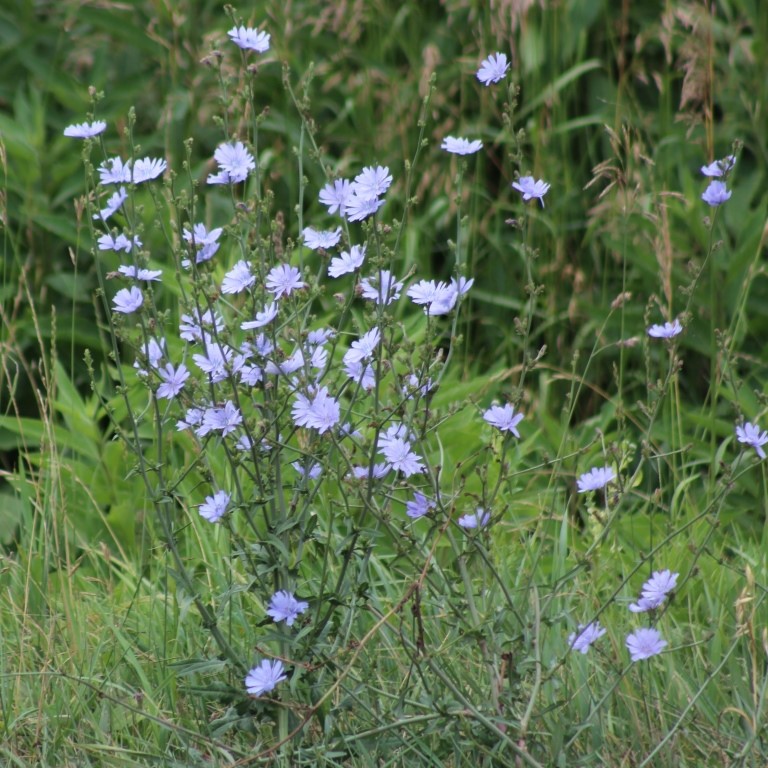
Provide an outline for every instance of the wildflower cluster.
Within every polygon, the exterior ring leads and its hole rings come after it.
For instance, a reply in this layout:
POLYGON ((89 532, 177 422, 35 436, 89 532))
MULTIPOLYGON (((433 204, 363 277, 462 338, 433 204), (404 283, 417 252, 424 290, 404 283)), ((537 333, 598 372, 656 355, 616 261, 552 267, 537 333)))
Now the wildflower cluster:
MULTIPOLYGON (((637 602, 630 605, 629 610, 634 613, 646 612, 658 609, 664 602, 676 585, 679 574, 666 570, 654 572, 642 587, 641 595, 637 602)), ((640 627, 626 636, 625 643, 630 655, 631 661, 636 662, 659 654, 668 644, 655 627, 640 627)), ((569 634, 567 641, 570 648, 583 654, 587 654, 590 648, 607 630, 597 621, 585 625, 579 624, 576 632, 569 634)))
MULTIPOLYGON (((439 427, 446 418, 430 405, 447 368, 442 347, 455 344, 458 316, 474 284, 460 248, 450 274, 437 277, 404 271, 382 215, 396 204, 390 189, 404 182, 388 166, 371 163, 346 178, 329 173, 327 183, 307 190, 325 211, 285 235, 265 226, 270 202, 254 190, 260 172, 255 137, 229 137, 212 150, 215 171, 207 175, 204 193, 232 198, 230 219, 204 222, 193 204, 179 211, 179 224, 168 245, 174 261, 157 251, 128 204, 154 181, 159 186, 168 168, 165 158, 105 157, 98 167, 97 208, 91 215, 96 252, 110 263, 109 277, 121 283, 107 302, 112 326, 127 348, 138 350, 130 372, 146 397, 132 412, 137 436, 148 413, 162 438, 190 458, 178 477, 169 480, 159 468, 149 487, 160 488, 158 509, 191 485, 193 520, 212 538, 225 529, 233 543, 266 629, 259 660, 244 676, 246 693, 259 697, 274 690, 297 664, 290 638, 322 630, 333 610, 302 569, 301 557, 310 546, 315 527, 333 527, 335 513, 350 523, 346 542, 330 557, 353 558, 366 519, 372 537, 382 529, 407 538, 417 529, 448 530, 468 546, 485 540, 504 512, 494 505, 496 491, 479 470, 481 491, 465 492, 462 478, 446 480, 440 461, 439 427), (177 275, 180 312, 161 311, 169 293, 165 278, 177 275), (402 316, 409 316, 417 330, 409 337, 402 316)), ((475 417, 477 432, 488 435, 505 460, 522 437, 522 394, 508 402, 490 405, 475 417)), ((628 610, 655 617, 676 585, 679 573, 655 571, 628 610)), ((620 465, 593 467, 577 478, 576 492, 609 498, 608 489, 621 491, 620 465)), ((632 662, 656 656, 667 644, 655 627, 642 627, 625 636, 632 662)), ((270 34, 240 24, 227 33, 244 58, 269 51, 270 34)), ((519 173, 511 186, 535 212, 551 189, 549 182, 519 173)), ((608 631, 597 620, 578 627, 568 638, 569 648, 584 654, 608 631)), ((485 59, 475 76, 486 87, 502 82, 510 68, 504 53, 485 59)), ((482 141, 446 135, 439 146, 449 154, 467 156, 482 151, 482 141)), ((737 440, 753 447, 762 459, 768 434, 749 422, 736 428, 737 440)), ((104 142, 104 120, 68 126, 66 136, 104 142)), ((684 331, 678 318, 646 329, 649 337, 670 340, 684 331)), ((702 198, 715 207, 731 197, 723 182, 713 181, 702 198)), ((726 177, 736 159, 732 157, 701 170, 709 177, 726 177)))

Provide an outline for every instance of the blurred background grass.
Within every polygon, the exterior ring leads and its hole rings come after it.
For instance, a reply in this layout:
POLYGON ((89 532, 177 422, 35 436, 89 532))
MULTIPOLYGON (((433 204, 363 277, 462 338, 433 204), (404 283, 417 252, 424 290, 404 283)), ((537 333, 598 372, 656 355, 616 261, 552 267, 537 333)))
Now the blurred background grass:
MULTIPOLYGON (((547 465, 508 490, 521 509, 508 546, 534 522, 566 505, 579 451, 599 435, 637 463, 644 446, 624 440, 636 401, 647 403, 667 361, 664 349, 640 344, 647 323, 671 319, 689 304, 685 289, 710 248, 700 166, 740 148, 731 201, 719 211, 714 231, 717 247, 690 303, 691 317, 680 347, 684 364, 672 405, 663 406, 652 441, 671 456, 637 479, 641 506, 619 528, 612 552, 628 571, 654 545, 650 521, 671 514, 678 525, 701 510, 717 510, 722 528, 706 528, 696 552, 706 578, 689 615, 710 616, 714 647, 702 646, 700 666, 671 686, 682 703, 706 686, 706 713, 673 759, 701 766, 719 749, 736 765, 740 728, 717 728, 721 710, 739 711, 750 750, 759 742, 765 685, 761 639, 765 612, 736 615, 733 599, 754 600, 765 591, 766 484, 751 473, 720 504, 711 487, 738 416, 754 419, 765 410, 768 297, 763 257, 766 219, 768 18, 758 1, 649 3, 600 1, 344 0, 334 3, 265 0, 245 21, 269 30, 273 47, 260 61, 255 101, 270 109, 260 132, 260 164, 290 236, 298 236, 296 167, 291 150, 299 141, 301 120, 282 82, 283 61, 298 92, 312 65, 311 111, 324 165, 346 176, 373 162, 389 163, 396 180, 388 210, 397 210, 405 192, 403 162, 416 153, 421 102, 436 77, 427 123, 428 147, 419 160, 415 205, 401 255, 422 277, 446 277, 453 267, 449 240, 456 239, 454 162, 438 148, 446 134, 483 139, 483 152, 471 158, 464 182, 463 229, 473 287, 455 392, 514 396, 523 355, 547 347, 521 394, 538 431, 526 449, 542 459, 575 454, 540 492, 547 465), (517 173, 545 178, 553 186, 521 238, 519 195, 509 188, 517 173), (507 52, 513 66, 505 84, 485 90, 473 76, 481 60, 495 50, 507 52), (528 260, 522 244, 536 252, 534 279, 541 287, 528 337, 514 323, 527 309, 528 260), (729 616, 751 644, 744 666, 718 627, 718 616, 729 616), (706 685, 714 659, 728 664, 729 698, 706 685), (673 498, 657 499, 656 488, 672 488, 673 498), (742 565, 759 574, 750 587, 742 565)), ((89 86, 104 93, 97 116, 108 121, 107 148, 125 155, 127 115, 135 107, 134 136, 145 154, 163 156, 180 169, 187 137, 193 138, 192 175, 203 180, 221 133, 214 116, 240 107, 221 103, 216 71, 205 63, 231 26, 219 2, 34 2, 7 0, 0 9, 0 220, 3 230, 0 408, 0 538, 3 548, 4 642, 25 652, 0 670, 0 715, 14 745, 3 756, 55 765, 60 753, 89 765, 132 764, 118 737, 103 756, 94 742, 82 753, 71 735, 39 716, 50 682, 2 672, 52 668, 78 679, 61 694, 89 733, 131 733, 131 749, 157 755, 180 703, 168 666, 152 679, 145 663, 170 646, 149 635, 138 657, 135 641, 166 608, 165 595, 141 580, 147 552, 139 546, 145 510, 124 470, 127 461, 92 390, 84 357, 88 349, 98 378, 108 354, 90 245, 73 203, 84 191, 80 145, 62 136, 64 126, 86 119, 89 86), (126 565, 117 583, 110 557, 126 565), (10 703, 19 697, 30 705, 20 715, 10 703), (55 603, 55 621, 40 618, 55 603), (126 624, 110 612, 126 609, 126 624), (81 684, 92 673, 93 691, 81 684)), ((521 575, 541 567, 558 583, 557 523, 538 530, 521 575)), ((174 747, 226 763, 211 732, 202 748, 176 724, 174 747)), ((188 724, 204 721, 231 693, 207 691, 214 704, 184 696, 188 724)), ((576 750, 585 756, 590 738, 619 756, 626 731, 605 723, 576 750)), ((194 656, 196 643, 173 618, 177 656, 194 656)), ((230 214, 208 195, 203 219, 218 226, 230 214)), ((360 761, 373 747, 373 734, 345 744, 360 761)), ((441 735, 428 729, 417 745, 424 762, 441 735)), ((325 183, 319 163, 306 162, 310 191, 325 183)), ((304 224, 324 219, 313 194, 303 210, 304 224)), ((457 726, 454 764, 473 738, 457 726)), ((577 701, 587 721, 594 704, 586 684, 577 701)), ((165 241, 148 232, 147 246, 160 261, 165 241)), ((461 422, 448 437, 447 452, 462 446, 461 422)), ((607 590, 605 570, 593 589, 607 590)), ((551 701, 565 695, 552 682, 551 701)))

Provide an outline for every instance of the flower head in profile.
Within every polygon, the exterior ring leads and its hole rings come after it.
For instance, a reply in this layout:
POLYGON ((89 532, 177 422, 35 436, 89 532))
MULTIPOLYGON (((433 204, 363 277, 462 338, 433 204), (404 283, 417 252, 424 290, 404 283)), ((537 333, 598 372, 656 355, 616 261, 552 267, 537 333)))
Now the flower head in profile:
POLYGON ((657 571, 652 574, 651 578, 646 581, 642 588, 640 597, 637 603, 630 604, 629 610, 634 613, 645 612, 657 608, 662 605, 668 594, 675 588, 679 573, 667 570, 657 571))
POLYGON ((117 268, 119 273, 126 277, 135 279, 141 281, 154 281, 152 282, 160 281, 162 274, 162 270, 152 270, 145 268, 140 268, 133 265, 121 265, 117 268))
POLYGON ((271 660, 263 659, 260 664, 250 670, 245 678, 245 684, 247 692, 251 695, 258 696, 271 691, 281 682, 287 679, 284 669, 283 663, 279 660, 271 660))
POLYGON ((287 626, 292 626, 295 620, 299 615, 307 610, 308 606, 307 602, 297 600, 293 593, 286 590, 281 590, 273 594, 270 601, 267 613, 275 622, 285 621, 287 626))
POLYGON ((268 305, 266 305, 262 311, 257 311, 255 320, 242 322, 240 326, 242 330, 249 330, 259 328, 269 324, 278 315, 278 306, 275 300, 268 305))
POLYGON ((506 55, 500 52, 491 55, 482 61, 481 65, 476 74, 477 79, 482 83, 487 86, 500 81, 506 76, 509 66, 506 55))
POLYGON ((326 231, 319 231, 309 227, 305 227, 302 231, 303 243, 309 248, 313 250, 321 249, 328 249, 337 245, 341 238, 342 231, 340 226, 334 230, 326 231))
POLYGON ((473 154, 479 151, 482 147, 482 141, 478 140, 471 141, 465 138, 448 136, 443 141, 440 148, 452 154, 466 155, 473 154))
POLYGON ((115 212, 121 208, 128 196, 125 187, 120 187, 118 191, 114 193, 108 198, 106 206, 97 213, 93 215, 94 220, 100 218, 103 222, 111 217, 115 212))
POLYGON ((366 246, 364 243, 362 246, 356 245, 352 246, 349 252, 343 251, 340 256, 332 258, 328 270, 329 277, 337 278, 344 274, 350 273, 355 271, 361 267, 365 258, 366 246))
POLYGON ((626 637, 626 645, 630 653, 632 662, 643 660, 659 654, 668 643, 662 639, 660 633, 654 628, 641 628, 630 634, 626 637))
POLYGON ((427 514, 432 509, 436 508, 436 502, 428 498, 423 493, 416 491, 414 495, 413 499, 406 502, 406 515, 413 519, 417 519, 427 514))
POLYGON ((167 167, 167 163, 165 159, 147 158, 136 160, 133 170, 132 181, 136 184, 155 179, 163 173, 167 167))
POLYGON ((712 207, 716 207, 724 203, 731 197, 732 193, 727 187, 725 183, 721 181, 712 181, 701 196, 702 200, 712 207))
POLYGON ((520 177, 518 181, 512 183, 512 187, 518 191, 523 195, 523 200, 527 202, 532 199, 538 199, 544 208, 544 203, 543 198, 550 188, 550 184, 542 180, 536 180, 531 176, 520 177))
POLYGON ((241 25, 240 27, 234 27, 227 33, 231 40, 239 47, 244 50, 253 50, 259 53, 264 53, 269 49, 271 35, 265 32, 250 28, 241 25))
POLYGON ((63 134, 67 137, 84 139, 88 138, 92 138, 100 134, 105 130, 107 125, 105 121, 98 120, 91 123, 86 122, 79 124, 68 125, 64 130, 63 134))
POLYGON ((357 340, 352 342, 350 349, 344 354, 343 363, 355 363, 370 359, 373 357, 381 339, 381 335, 377 326, 364 334, 357 340))
POLYGON ((732 170, 735 165, 736 159, 735 155, 729 155, 721 160, 717 160, 708 165, 702 166, 700 170, 704 176, 718 178, 727 175, 732 170))
POLYGON ((579 477, 577 482, 578 493, 583 493, 601 489, 617 478, 615 470, 609 466, 605 466, 600 468, 593 468, 579 477))
MULTIPOLYGON (((183 230, 183 238, 195 252, 195 263, 200 264, 209 260, 216 254, 220 246, 218 240, 223 231, 223 228, 215 228, 208 231, 204 223, 195 223, 192 230, 185 228, 183 230)), ((186 258, 181 261, 182 266, 186 268, 191 267, 191 260, 186 258)))
POLYGON ((207 496, 204 503, 199 506, 199 513, 202 517, 210 522, 218 522, 225 514, 230 501, 230 495, 221 489, 211 496, 207 496))
POLYGON ((458 525, 466 529, 472 529, 486 526, 490 520, 490 512, 486 511, 481 507, 478 507, 475 513, 462 516, 457 521, 458 525))
POLYGON ((242 292, 255 283, 256 277, 251 271, 251 266, 250 262, 240 259, 233 267, 230 271, 226 273, 221 286, 221 292, 224 294, 236 294, 242 292))
POLYGON ((514 407, 508 403, 503 406, 493 405, 483 415, 484 420, 492 426, 502 431, 511 432, 515 437, 520 438, 520 434, 516 426, 524 419, 523 413, 516 413, 514 407))
POLYGON ((739 442, 749 445, 755 449, 760 459, 766 459, 766 453, 762 447, 768 442, 768 431, 760 432, 759 425, 747 422, 743 425, 736 426, 736 435, 739 442))
POLYGON ((101 164, 98 169, 101 184, 122 183, 130 183, 132 178, 131 169, 131 160, 129 159, 124 164, 120 157, 108 159, 101 164))
POLYGON ((651 325, 647 330, 648 336, 655 338, 661 338, 670 339, 682 333, 683 327, 679 319, 677 318, 671 322, 666 322, 662 325, 658 324, 651 325))
POLYGON ((126 314, 131 314, 140 308, 143 303, 143 295, 140 289, 133 285, 132 287, 118 290, 113 299, 113 308, 115 312, 126 314))
POLYGON ((384 204, 385 199, 373 196, 365 196, 354 193, 347 198, 344 210, 344 216, 351 222, 361 221, 377 212, 380 207, 384 204))
POLYGON ((602 636, 606 634, 606 630, 602 628, 599 622, 593 622, 587 625, 579 624, 576 632, 570 634, 567 641, 569 646, 575 651, 586 654, 593 643, 602 636))
POLYGON ((378 274, 373 277, 361 280, 361 293, 364 298, 373 301, 378 304, 383 304, 388 305, 399 298, 403 285, 402 281, 398 282, 396 277, 389 270, 380 270, 378 274))

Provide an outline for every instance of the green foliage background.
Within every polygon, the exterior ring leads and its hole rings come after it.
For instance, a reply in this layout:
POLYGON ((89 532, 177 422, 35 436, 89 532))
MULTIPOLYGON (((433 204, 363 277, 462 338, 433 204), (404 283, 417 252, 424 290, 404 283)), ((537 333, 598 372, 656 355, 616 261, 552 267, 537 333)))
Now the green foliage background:
MULTIPOLYGON (((259 66, 256 101, 270 110, 261 130, 260 165, 288 233, 322 213, 314 196, 296 210, 299 186, 293 149, 300 141, 301 118, 283 81, 283 64, 296 94, 307 88, 323 163, 343 175, 375 162, 389 162, 397 181, 391 197, 404 197, 402 165, 417 149, 420 106, 435 78, 403 266, 435 278, 450 275, 449 240, 456 238, 454 168, 438 146, 446 134, 483 138, 484 151, 469 160, 463 206, 473 287, 456 375, 443 394, 482 401, 519 395, 535 431, 519 448, 532 468, 505 491, 515 517, 488 558, 502 574, 519 574, 510 591, 530 596, 532 584, 548 583, 550 597, 528 607, 548 624, 580 618, 574 605, 600 601, 658 545, 659 526, 692 534, 675 538, 674 554, 698 573, 674 619, 692 649, 685 669, 665 655, 664 675, 647 682, 656 724, 625 676, 615 710, 602 710, 600 672, 582 665, 563 691, 554 675, 539 693, 542 717, 533 728, 543 764, 639 764, 668 733, 666 760, 682 765, 765 765, 766 486, 764 469, 737 467, 725 493, 715 483, 734 454, 733 424, 765 417, 768 313, 764 260, 766 221, 768 18, 756 0, 650 3, 577 0, 555 2, 346 0, 336 3, 264 0, 246 20, 271 32, 272 47, 259 66), (572 479, 607 452, 634 468, 650 444, 669 455, 635 477, 636 506, 618 523, 608 559, 589 559, 590 540, 576 547, 592 569, 583 595, 564 594, 567 568, 559 514, 582 526, 572 479), (666 374, 666 351, 643 342, 645 327, 686 310, 691 314, 680 347, 681 371, 651 430, 642 420, 666 374), (699 167, 734 150, 739 154, 732 196, 710 231, 699 167), (519 196, 509 187, 517 172, 545 178, 553 187, 521 240, 519 196), (473 75, 483 57, 496 50, 508 52, 515 92, 480 87, 473 75), (523 243, 537 251, 535 283, 541 287, 529 336, 519 330, 531 293, 523 243), (523 357, 544 350, 526 381, 519 380, 523 357), (711 248, 713 253, 693 295, 685 292, 711 248), (697 539, 700 511, 716 518, 697 539), (690 700, 697 715, 674 731, 690 700)), ((206 640, 169 575, 159 582, 149 510, 104 410, 121 408, 108 376, 107 322, 95 297, 99 268, 82 216, 83 166, 79 144, 62 136, 64 126, 86 119, 90 86, 103 93, 97 113, 110 124, 109 148, 125 155, 127 112, 136 109, 135 141, 180 169, 191 137, 191 175, 203 180, 222 133, 215 116, 241 114, 241 103, 221 101, 216 72, 205 60, 227 46, 224 6, 213 2, 9 2, 0 7, 0 131, 2 254, 0 377, 0 589, 0 755, 11 765, 145 765, 226 765, 247 753, 259 736, 232 685, 216 682, 220 662, 202 653, 206 640)), ((359 692, 352 686, 318 716, 313 747, 293 758, 303 764, 495 764, 497 734, 449 700, 424 706, 423 721, 396 721, 411 738, 354 724, 359 692)), ((474 690, 462 654, 486 632, 518 633, 487 596, 482 611, 489 624, 468 638, 450 620, 433 626, 435 646, 450 637, 434 666, 459 689, 474 690)), ((393 632, 366 662, 384 684, 404 666, 393 632)), ((216 567, 221 541, 189 548, 202 571, 216 567)), ((525 639, 531 654, 563 656, 560 625, 555 640, 525 639)), ((528 692, 537 660, 529 657, 513 682, 528 692)), ((466 448, 460 421, 445 446, 449 458, 466 448)), ((230 214, 208 195, 204 218, 209 225, 230 214)), ((325 182, 318 162, 303 167, 313 191, 325 182)), ((147 247, 162 261, 163 240, 148 230, 147 247)), ((234 633, 248 633, 249 616, 234 612, 234 633)), ((376 588, 386 591, 385 561, 376 588)))

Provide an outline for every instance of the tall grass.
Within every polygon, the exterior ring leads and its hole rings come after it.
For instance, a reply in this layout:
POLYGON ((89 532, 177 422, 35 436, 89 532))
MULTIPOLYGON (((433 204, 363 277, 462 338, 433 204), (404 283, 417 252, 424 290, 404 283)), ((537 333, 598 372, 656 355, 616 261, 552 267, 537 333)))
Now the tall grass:
MULTIPOLYGON (((764 119, 767 20, 751 3, 567 4, 354 2, 264 2, 251 21, 272 33, 272 47, 244 91, 241 65, 225 38, 231 21, 212 3, 11 6, 0 13, 3 266, 0 415, 0 756, 9 766, 284 765, 765 765, 767 477, 753 450, 736 442, 735 424, 766 421, 765 175, 768 159, 764 119), (180 480, 160 492, 151 431, 131 431, 147 389, 133 374, 130 332, 113 342, 106 263, 94 246, 79 149, 60 132, 89 109, 89 84, 110 127, 110 152, 162 155, 179 175, 172 188, 143 197, 134 214, 155 263, 169 266, 185 219, 172 204, 191 207, 210 226, 247 224, 224 194, 193 197, 192 184, 205 181, 217 143, 258 121, 259 192, 272 201, 259 236, 293 239, 322 215, 316 194, 328 171, 351 176, 365 164, 389 164, 397 180, 387 207, 399 275, 450 278, 457 251, 475 281, 454 327, 439 340, 453 360, 429 406, 440 427, 430 463, 463 505, 406 526, 401 505, 378 500, 357 523, 349 497, 294 491, 313 530, 282 529, 282 541, 302 541, 302 555, 284 566, 310 600, 309 619, 284 632, 266 617, 265 573, 243 567, 243 559, 274 569, 261 550, 272 540, 209 524, 196 513, 210 482, 230 472, 225 456, 165 432, 162 469, 180 480), (624 638, 645 621, 627 610, 652 570, 679 571, 675 592, 652 617, 668 644, 661 655, 632 664, 624 638), (265 698, 246 697, 242 674, 256 657, 276 652, 298 671, 265 698), (703 204, 701 166, 736 151, 731 200, 715 210, 703 204), (514 403, 526 413, 520 441, 503 441, 479 417, 493 400, 514 403), (482 57, 505 50, 513 67, 502 85, 485 89, 473 77, 482 57), (509 183, 527 173, 553 184, 543 206, 524 205, 509 183), (463 163, 438 149, 446 134, 483 138, 484 150, 463 163), (576 494, 576 477, 606 464, 619 475, 606 493, 576 494), (492 498, 492 528, 464 533, 451 520, 492 498), (568 635, 596 620, 608 631, 584 656, 569 647, 568 635), (646 327, 680 316, 686 331, 668 343, 648 339, 646 327), (146 450, 148 470, 136 471, 138 450, 146 450)), ((402 308, 391 323, 413 337, 414 360, 428 332, 402 308)), ((178 322, 180 292, 169 287, 160 293, 158 321, 178 322)), ((326 295, 311 310, 319 319, 333 317, 334 301, 326 295)), ((218 279, 238 260, 233 250, 215 273, 218 279)))

